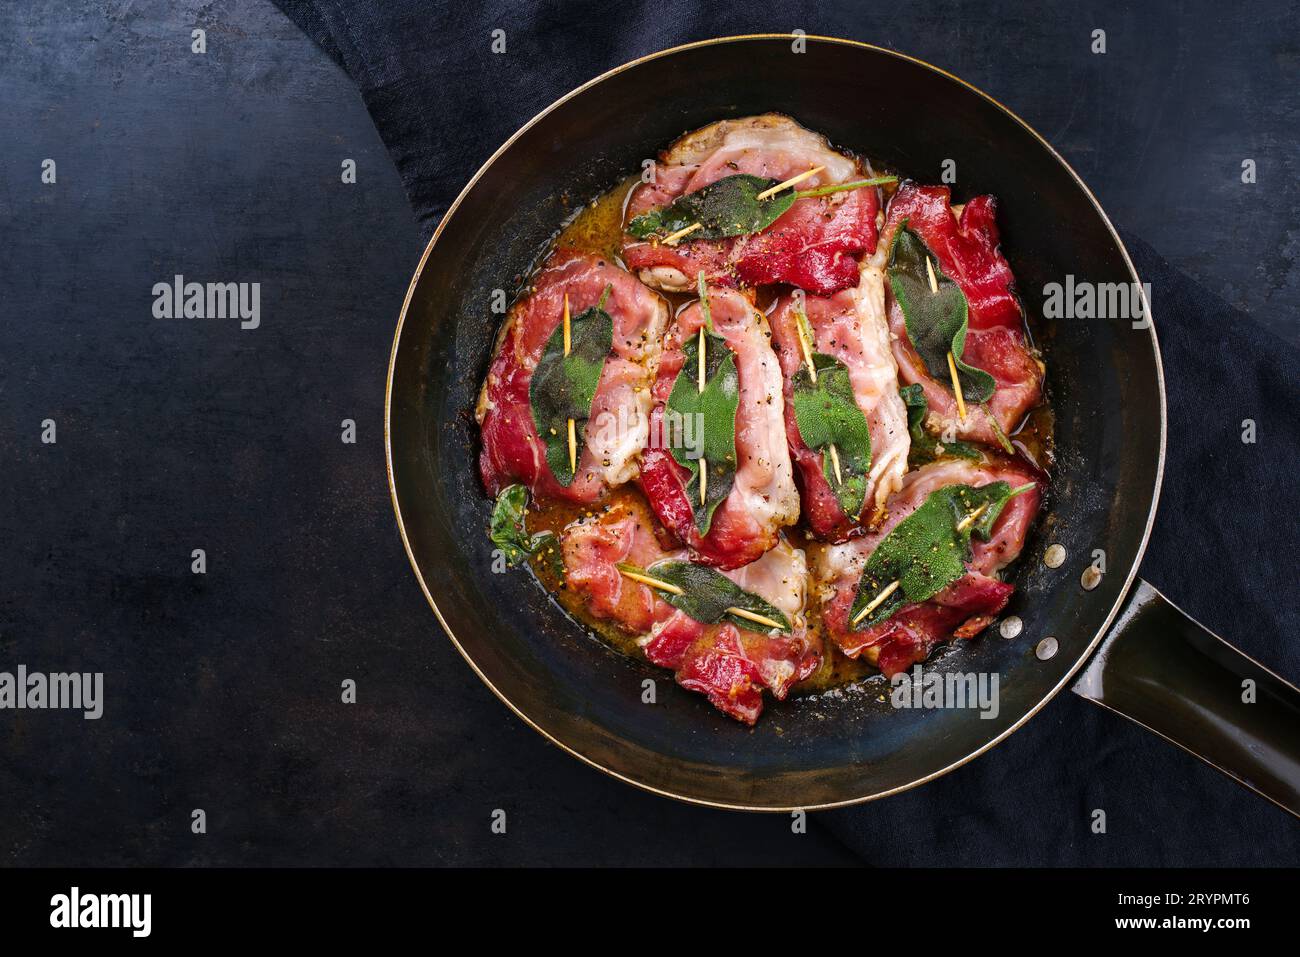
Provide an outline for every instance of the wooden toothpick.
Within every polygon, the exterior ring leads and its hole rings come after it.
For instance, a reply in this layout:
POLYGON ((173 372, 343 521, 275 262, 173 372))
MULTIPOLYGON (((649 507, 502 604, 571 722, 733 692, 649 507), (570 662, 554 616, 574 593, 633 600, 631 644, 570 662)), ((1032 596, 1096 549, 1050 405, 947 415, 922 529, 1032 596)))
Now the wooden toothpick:
POLYGON ((933 266, 932 260, 927 255, 926 260, 927 272, 932 294, 937 295, 938 289, 937 278, 933 266))
POLYGON ((704 391, 706 380, 706 333, 705 329, 702 325, 698 330, 697 351, 697 391, 701 393, 704 391))
POLYGON ((965 422, 967 417, 966 409, 963 395, 958 375, 953 352, 950 350, 947 355, 947 360, 955 398, 957 403, 960 421, 965 422))
POLYGON ((956 527, 956 532, 962 532, 977 520, 980 515, 985 511, 988 503, 986 501, 960 521, 956 527))
POLYGON ((632 580, 656 589, 678 595, 684 595, 684 590, 673 584, 639 573, 619 568, 620 574, 632 580))
POLYGON ((834 443, 829 444, 829 450, 836 479, 837 485, 842 485, 843 481, 840 461, 837 449, 834 443))
POLYGON ((887 586, 867 605, 852 619, 851 625, 855 626, 872 612, 900 587, 901 581, 895 580, 887 586))
MULTIPOLYGON (((706 379, 706 330, 702 325, 698 331, 698 391, 702 393, 705 387, 706 379)), ((708 479, 707 466, 707 460, 702 454, 699 460, 700 490, 700 502, 702 506, 707 504, 707 483, 708 479)))
POLYGON ((567 292, 564 297, 563 306, 563 335, 564 355, 567 356, 571 353, 571 322, 569 298, 567 292))
POLYGON ((665 237, 662 241, 663 245, 673 246, 683 238, 699 229, 703 228, 703 223, 696 222, 665 237))
POLYGON ((759 614, 754 613, 747 610, 732 606, 726 609, 726 613, 763 625, 768 628, 781 629, 782 625, 779 623, 759 614))
MULTIPOLYGON (((949 350, 947 360, 955 398, 957 403, 960 421, 965 422, 967 418, 967 414, 953 351, 949 350)), ((937 295, 938 291, 937 278, 931 257, 927 256, 926 261, 927 274, 932 294, 937 295)))
MULTIPOLYGON (((570 473, 576 473, 577 455, 577 446, 575 421, 571 416, 567 421, 567 435, 570 469, 570 473)), ((569 296, 565 293, 563 307, 563 336, 564 354, 567 358, 571 351, 571 322, 569 296)))
POLYGON ((765 200, 778 193, 824 170, 825 166, 817 166, 766 189, 756 195, 755 199, 759 201, 765 200))

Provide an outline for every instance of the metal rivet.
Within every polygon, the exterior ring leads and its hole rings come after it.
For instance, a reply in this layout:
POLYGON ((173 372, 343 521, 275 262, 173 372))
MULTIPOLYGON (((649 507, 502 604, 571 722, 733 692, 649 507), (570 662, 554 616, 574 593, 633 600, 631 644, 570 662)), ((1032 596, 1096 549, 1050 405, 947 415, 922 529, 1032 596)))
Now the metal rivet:
POLYGON ((1057 653, 1058 647, 1058 642, 1056 638, 1052 636, 1048 636, 1040 641, 1036 647, 1035 652, 1037 658, 1045 661, 1053 657, 1057 653))
POLYGON ((999 630, 1002 637, 1006 639, 1013 639, 1019 636, 1023 629, 1023 623, 1020 617, 1012 615, 1007 617, 1000 623, 999 630))
POLYGON ((1096 588, 1100 583, 1102 579, 1102 574, 1095 565, 1089 565, 1082 574, 1081 579, 1081 585, 1085 590, 1090 591, 1096 588))
POLYGON ((1059 544, 1052 544, 1046 550, 1043 557, 1043 561, 1046 566, 1050 568, 1059 568, 1065 561, 1067 556, 1065 548, 1059 544))

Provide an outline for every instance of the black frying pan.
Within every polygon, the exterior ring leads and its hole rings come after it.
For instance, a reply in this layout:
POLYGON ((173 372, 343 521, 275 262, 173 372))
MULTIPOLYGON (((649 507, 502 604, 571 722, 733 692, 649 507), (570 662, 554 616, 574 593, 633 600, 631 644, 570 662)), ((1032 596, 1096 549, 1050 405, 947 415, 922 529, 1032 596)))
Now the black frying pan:
POLYGON ((940 657, 933 669, 999 673, 1001 698, 998 718, 984 721, 975 710, 896 710, 873 694, 772 704, 754 730, 720 715, 701 697, 676 688, 667 673, 616 654, 570 621, 522 570, 493 575, 486 529, 490 506, 476 474, 477 432, 471 413, 500 318, 491 311, 494 289, 514 294, 539 250, 578 203, 611 187, 680 134, 720 118, 778 111, 905 174, 934 182, 945 159, 956 160, 958 199, 988 192, 998 196, 1004 247, 1029 310, 1041 308, 1041 288, 1070 274, 1096 283, 1131 283, 1138 279, 1122 243, 1088 189, 1044 140, 993 99, 931 65, 882 49, 843 40, 808 38, 801 54, 789 36, 754 36, 691 44, 638 60, 598 78, 556 102, 512 137, 475 176, 441 221, 412 282, 396 332, 388 383, 386 434, 391 489, 403 540, 422 587, 440 621, 475 671, 519 716, 564 749, 606 772, 658 793, 710 805, 763 810, 826 807, 877 798, 926 782, 987 750, 1025 722, 1088 663, 1074 690, 1161 733, 1293 812, 1300 813, 1300 693, 1194 623, 1135 576, 1153 518, 1162 473, 1165 433, 1162 373, 1154 328, 1135 329, 1130 319, 1038 322, 1056 423, 1057 462, 1047 515, 1032 532, 1015 576, 1017 592, 1009 611, 1025 621, 1019 639, 1002 639, 996 628, 940 657), (1081 578, 1101 549, 1106 571, 1090 590, 1081 578), (1065 547, 1065 564, 1050 569, 1041 559, 1052 542, 1065 547), (658 679, 658 704, 642 704, 642 680, 658 679), (1255 681, 1257 701, 1242 702, 1244 679, 1255 681))

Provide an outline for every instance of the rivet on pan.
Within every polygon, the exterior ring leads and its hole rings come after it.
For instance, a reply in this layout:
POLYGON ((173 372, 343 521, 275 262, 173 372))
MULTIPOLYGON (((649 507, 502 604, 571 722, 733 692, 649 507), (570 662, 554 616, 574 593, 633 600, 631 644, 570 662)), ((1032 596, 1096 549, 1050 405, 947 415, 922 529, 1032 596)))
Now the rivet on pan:
POLYGON ((1089 565, 1084 571, 1081 576, 1081 585, 1085 590, 1090 591, 1096 588, 1103 578, 1102 573, 1097 569, 1095 565, 1089 565))
POLYGON ((1066 561, 1066 550, 1061 544, 1052 544, 1046 550, 1043 557, 1043 561, 1046 566, 1050 568, 1058 568, 1066 561))
POLYGON ((1014 615, 1006 617, 1000 624, 999 630, 1002 637, 1006 639, 1013 639, 1019 636, 1023 629, 1023 623, 1020 617, 1014 615))
POLYGON ((1057 653, 1058 647, 1058 642, 1056 638, 1052 636, 1048 636, 1040 641, 1034 650, 1037 658, 1045 661, 1053 657, 1057 653))

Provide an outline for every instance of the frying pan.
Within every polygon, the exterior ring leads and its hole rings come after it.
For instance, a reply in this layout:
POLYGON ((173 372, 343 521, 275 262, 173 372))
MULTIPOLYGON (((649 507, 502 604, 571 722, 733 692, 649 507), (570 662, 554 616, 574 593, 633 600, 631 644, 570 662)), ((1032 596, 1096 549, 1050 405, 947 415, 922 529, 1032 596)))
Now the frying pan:
POLYGON ((1156 509, 1164 457, 1166 404, 1155 327, 1130 319, 1036 321, 1054 411, 1057 458, 1047 512, 1032 531, 1015 571, 1016 596, 1007 612, 1023 619, 1023 634, 1009 641, 996 628, 939 656, 930 671, 998 674, 1001 709, 991 721, 972 709, 894 710, 879 677, 863 691, 772 703, 754 729, 724 717, 700 697, 677 688, 667 673, 616 653, 568 618, 522 569, 494 575, 487 526, 490 504, 477 478, 477 431, 471 412, 501 317, 492 311, 495 290, 517 294, 532 262, 575 206, 612 186, 682 133, 716 120, 777 110, 897 171, 935 182, 946 158, 956 161, 958 198, 992 192, 998 199, 1004 249, 1028 309, 1039 311, 1043 285, 1073 276, 1096 283, 1138 282, 1121 240, 1083 182, 1037 133, 990 97, 935 67, 891 51, 845 40, 807 37, 800 53, 792 36, 762 34, 696 43, 642 58, 593 80, 554 103, 509 139, 471 180, 443 218, 412 279, 395 336, 387 384, 386 441, 390 486, 401 536, 422 589, 440 622, 478 676, 529 725, 588 764, 649 791, 706 805, 753 810, 820 809, 883 797, 929 781, 1004 740, 1077 676, 1073 690, 1146 726, 1300 815, 1300 692, 1198 625, 1135 576, 1156 509), (1064 548, 1065 562, 1051 568, 1043 559, 1049 544, 1064 548), (655 704, 642 702, 646 679, 656 682, 655 704))

